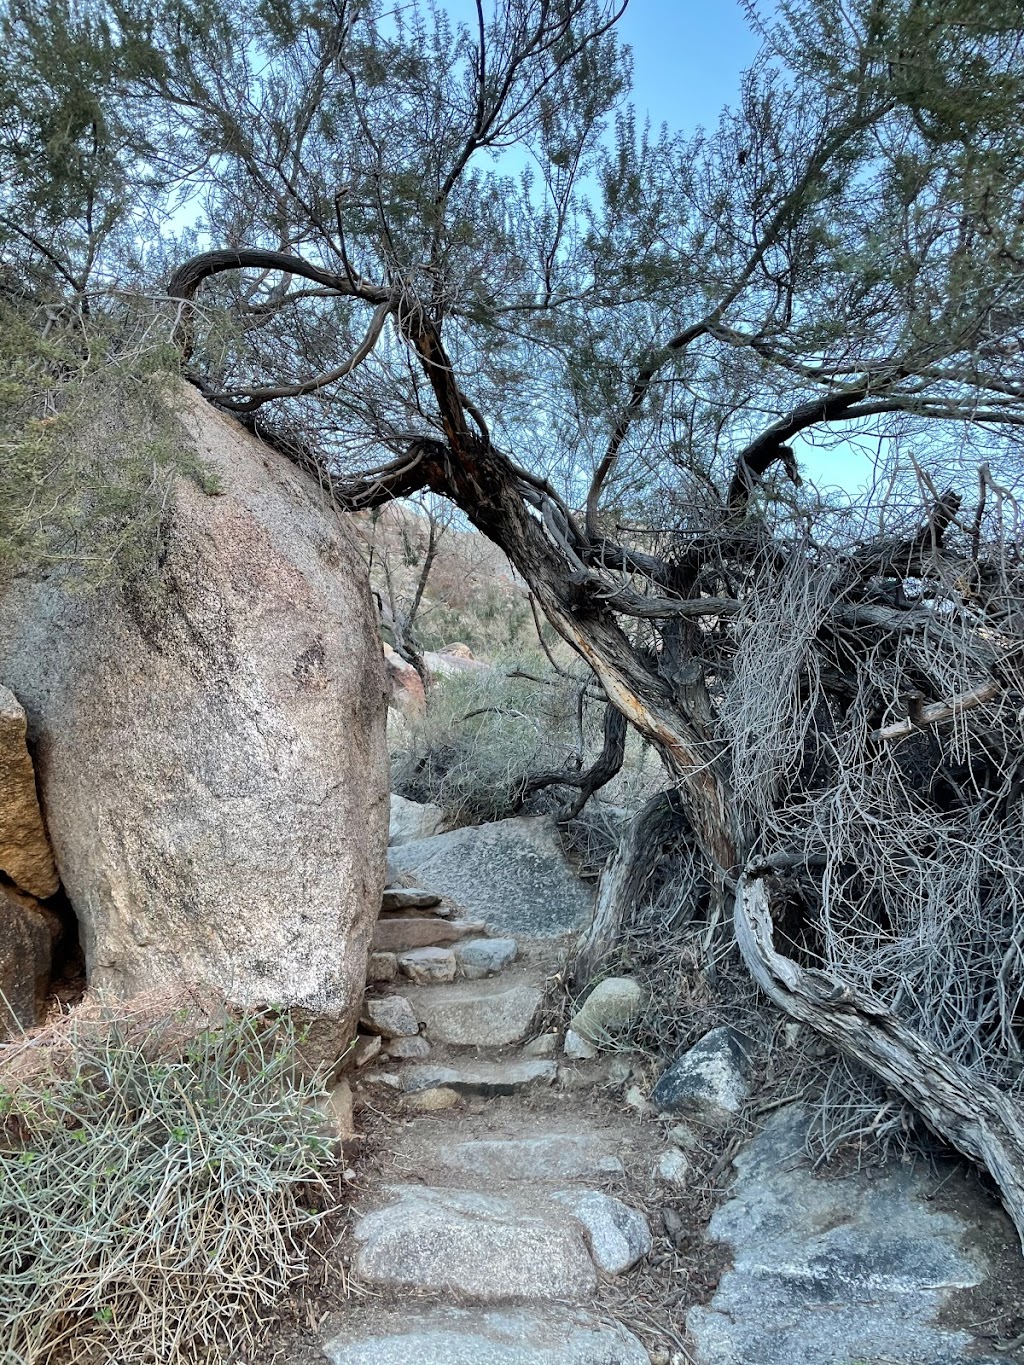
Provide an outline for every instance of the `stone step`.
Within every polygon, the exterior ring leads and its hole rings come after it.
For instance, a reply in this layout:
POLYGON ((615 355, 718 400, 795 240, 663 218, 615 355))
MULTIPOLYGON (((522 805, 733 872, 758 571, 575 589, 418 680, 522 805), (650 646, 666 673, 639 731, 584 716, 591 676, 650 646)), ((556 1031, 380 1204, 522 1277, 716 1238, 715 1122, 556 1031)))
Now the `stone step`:
POLYGON ((621 1325, 600 1323, 585 1314, 569 1315, 552 1311, 507 1310, 502 1312, 438 1307, 431 1311, 365 1315, 346 1313, 340 1334, 324 1345, 324 1354, 331 1365, 468 1365, 650 1365, 650 1358, 640 1342, 621 1325))
POLYGON ((382 1289, 430 1292, 493 1304, 513 1300, 586 1300, 597 1288, 597 1274, 580 1224, 561 1207, 535 1209, 528 1203, 475 1192, 402 1185, 387 1191, 392 1203, 358 1219, 353 1232, 358 1249, 354 1262, 355 1276, 365 1284, 382 1289))
POLYGON ((437 1152, 437 1164, 443 1170, 448 1170, 464 1179, 473 1178, 495 1183, 506 1181, 556 1181, 598 1179, 624 1176, 624 1168, 621 1159, 609 1150, 609 1143, 602 1135, 558 1132, 542 1136, 505 1139, 479 1139, 446 1145, 437 1152))
POLYGON ((552 1060, 544 1059, 464 1063, 456 1066, 439 1063, 407 1064, 401 1070, 402 1089, 407 1095, 436 1088, 447 1088, 464 1095, 478 1095, 486 1097, 511 1095, 536 1084, 553 1084, 557 1078, 557 1064, 552 1060))
POLYGON ((399 916, 392 918, 378 919, 372 931, 371 950, 375 952, 403 952, 420 947, 433 946, 448 946, 463 939, 474 939, 487 934, 487 925, 480 921, 439 919, 435 916, 423 917, 399 916))
POLYGON ((543 1002, 543 992, 537 987, 524 983, 508 986, 496 981, 482 981, 460 985, 425 986, 406 992, 417 1021, 426 1026, 426 1034, 431 1041, 457 1046, 499 1047, 522 1041, 526 1038, 543 1002))
POLYGON ((435 916, 450 917, 451 909, 442 905, 441 897, 437 893, 417 888, 395 887, 387 887, 382 894, 381 912, 382 916, 411 914, 417 911, 429 911, 435 916))

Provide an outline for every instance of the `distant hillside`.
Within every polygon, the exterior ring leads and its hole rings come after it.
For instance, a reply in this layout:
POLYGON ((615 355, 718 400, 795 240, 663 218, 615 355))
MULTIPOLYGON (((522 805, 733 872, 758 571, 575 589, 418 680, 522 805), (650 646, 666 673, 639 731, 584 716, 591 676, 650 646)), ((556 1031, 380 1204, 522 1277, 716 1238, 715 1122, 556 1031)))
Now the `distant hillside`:
MULTIPOLYGON (((413 627, 417 641, 426 650, 438 650, 454 642, 466 643, 477 657, 488 658, 508 652, 541 653, 526 587, 502 551, 474 530, 435 522, 435 550, 413 627)), ((355 520, 370 570, 371 583, 381 602, 386 635, 390 615, 411 610, 430 544, 431 524, 427 516, 408 504, 394 504, 355 520)), ((544 623, 544 640, 553 646, 557 640, 550 626, 544 623)))

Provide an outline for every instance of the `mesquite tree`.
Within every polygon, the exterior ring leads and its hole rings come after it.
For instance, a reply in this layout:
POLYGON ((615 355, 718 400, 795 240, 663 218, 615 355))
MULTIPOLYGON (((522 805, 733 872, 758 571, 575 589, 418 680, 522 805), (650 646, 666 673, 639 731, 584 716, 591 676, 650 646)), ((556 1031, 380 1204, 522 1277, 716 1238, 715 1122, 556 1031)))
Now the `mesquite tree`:
MULTIPOLYGON (((1014 0, 790 0, 762 30, 763 50, 716 129, 689 137, 638 127, 627 105, 628 58, 615 37, 622 0, 477 0, 459 25, 433 9, 344 0, 310 9, 294 0, 269 0, 243 15, 217 0, 153 0, 148 11, 107 3, 127 58, 115 84, 119 124, 137 129, 118 171, 202 202, 204 248, 179 262, 169 281, 187 375, 212 401, 270 434, 299 460, 315 460, 345 507, 366 509, 425 490, 446 497, 508 554, 556 630, 591 667, 610 705, 660 751, 667 791, 640 814, 604 876, 595 923, 575 963, 581 980, 599 963, 666 827, 683 822, 707 869, 706 945, 731 936, 767 994, 911 1101, 929 1123, 993 1172, 1024 1235, 1024 1124, 1019 1106, 1024 979, 1021 547, 1015 495, 1024 422, 1024 27, 1014 0), (830 504, 801 479, 811 453, 848 451, 875 446, 874 491, 859 508, 830 504), (783 957, 773 943, 773 914, 789 945, 783 957)), ((622 727, 614 721, 598 777, 613 768, 622 727)))

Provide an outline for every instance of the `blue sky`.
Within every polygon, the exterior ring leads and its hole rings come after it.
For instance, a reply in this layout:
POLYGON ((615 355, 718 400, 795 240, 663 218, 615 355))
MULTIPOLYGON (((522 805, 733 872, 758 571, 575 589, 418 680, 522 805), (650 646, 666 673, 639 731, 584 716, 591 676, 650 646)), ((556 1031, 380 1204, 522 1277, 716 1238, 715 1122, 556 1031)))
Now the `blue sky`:
POLYGON ((736 102, 741 74, 756 54, 757 43, 737 0, 632 0, 619 26, 620 37, 634 50, 634 103, 640 115, 648 115, 655 126, 663 122, 683 131, 714 124, 723 105, 736 102))

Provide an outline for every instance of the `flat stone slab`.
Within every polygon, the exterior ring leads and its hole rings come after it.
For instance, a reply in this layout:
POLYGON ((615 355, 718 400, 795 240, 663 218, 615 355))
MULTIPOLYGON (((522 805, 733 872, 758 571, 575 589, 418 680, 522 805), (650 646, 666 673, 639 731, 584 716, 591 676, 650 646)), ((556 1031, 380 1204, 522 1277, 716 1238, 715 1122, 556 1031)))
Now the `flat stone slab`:
POLYGON ((429 1040, 456 1046, 502 1046, 520 1041, 527 1037, 543 1000, 543 993, 539 988, 522 984, 496 990, 493 984, 422 987, 407 992, 411 1007, 419 1022, 425 1025, 429 1040))
POLYGON ((801 1158, 807 1117, 797 1105, 776 1114, 734 1163, 739 1174, 730 1199, 713 1215, 709 1234, 732 1245, 734 1259, 709 1306, 692 1308, 687 1317, 697 1365, 834 1365, 838 1362, 897 1362, 909 1365, 995 1365, 995 1357, 974 1354, 971 1335, 938 1324, 939 1313, 949 1291, 977 1286, 984 1278, 984 1268, 963 1248, 969 1228, 928 1201, 936 1181, 924 1172, 889 1166, 874 1177, 817 1178, 801 1158))
POLYGON ((382 896, 381 913, 386 914, 417 910, 430 910, 436 913, 441 904, 441 897, 434 892, 417 888, 396 887, 385 888, 382 896))
POLYGON ((363 1332, 357 1319, 346 1313, 340 1335, 322 1347, 330 1365, 649 1365, 649 1356, 638 1340, 620 1324, 600 1324, 581 1314, 575 1317, 524 1310, 487 1311, 438 1308, 428 1313, 403 1312, 382 1323, 379 1318, 363 1332))
POLYGON ((352 1232, 359 1248, 354 1261, 355 1274, 367 1284, 382 1288, 457 1294, 471 1300, 496 1303, 518 1300, 584 1299, 595 1291, 598 1278, 579 1223, 563 1208, 469 1191, 398 1185, 388 1191, 392 1203, 360 1218, 352 1232))
POLYGON ((560 848, 555 823, 548 817, 519 817, 415 840, 392 849, 390 855, 398 870, 413 875, 425 886, 462 906, 468 915, 485 919, 492 931, 536 937, 555 937, 580 930, 592 914, 593 894, 571 871, 560 848))
POLYGON ((370 948, 375 952, 403 952, 426 946, 448 946, 465 938, 475 938, 487 932, 486 923, 462 920, 448 920, 435 917, 400 917, 378 919, 373 928, 370 948))
POLYGON ((459 1067, 431 1064, 407 1064, 402 1071, 403 1090, 408 1094, 437 1087, 451 1088, 461 1094, 476 1094, 484 1096, 510 1095, 533 1084, 552 1084, 557 1076, 557 1066, 553 1060, 539 1059, 504 1063, 498 1062, 469 1064, 459 1067))
POLYGON ((558 1133, 544 1136, 515 1139, 474 1140, 454 1144, 438 1153, 443 1167, 489 1181, 560 1181, 624 1176, 622 1160, 609 1150, 608 1142, 598 1134, 558 1133))
POLYGON ((426 947, 410 950, 398 956, 397 962, 401 974, 418 984, 445 983, 454 981, 457 967, 456 958, 452 950, 439 947, 426 947))
POLYGON ((518 952, 518 944, 514 938, 486 938, 462 941, 455 950, 460 969, 465 977, 471 980, 484 978, 498 973, 514 961, 518 952))

